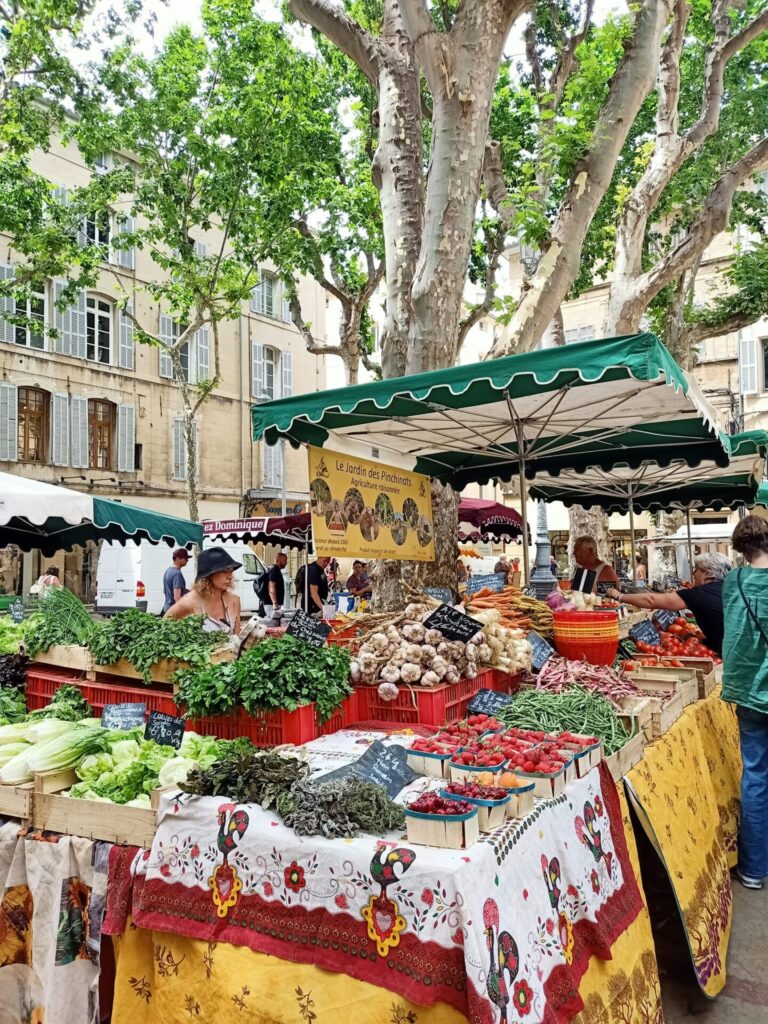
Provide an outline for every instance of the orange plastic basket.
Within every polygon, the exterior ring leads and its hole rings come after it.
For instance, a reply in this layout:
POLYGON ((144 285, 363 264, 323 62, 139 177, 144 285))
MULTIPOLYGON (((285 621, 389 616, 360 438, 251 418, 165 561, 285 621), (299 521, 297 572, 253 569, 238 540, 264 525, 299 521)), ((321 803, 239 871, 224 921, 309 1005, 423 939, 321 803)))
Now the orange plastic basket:
POLYGON ((553 613, 555 647, 560 655, 571 660, 586 660, 592 664, 609 665, 613 663, 617 654, 619 641, 618 612, 601 612, 557 611, 553 613))

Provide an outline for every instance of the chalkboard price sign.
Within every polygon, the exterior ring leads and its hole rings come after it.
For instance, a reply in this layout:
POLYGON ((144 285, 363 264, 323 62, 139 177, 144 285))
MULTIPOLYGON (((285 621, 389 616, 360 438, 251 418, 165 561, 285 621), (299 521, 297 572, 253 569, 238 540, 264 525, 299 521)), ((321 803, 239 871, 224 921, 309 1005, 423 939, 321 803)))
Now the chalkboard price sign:
POLYGON ((362 756, 355 762, 321 776, 318 781, 323 782, 352 775, 371 781, 385 788, 391 798, 396 797, 404 787, 414 781, 419 776, 407 765, 407 749, 399 745, 386 746, 378 740, 371 744, 362 756))
POLYGON ((630 637, 637 643, 644 642, 650 645, 658 645, 660 642, 660 635, 650 619, 646 619, 632 627, 629 632, 630 637))
POLYGON ((425 628, 438 630, 449 640, 466 642, 482 628, 482 624, 476 620, 458 611, 444 603, 424 620, 425 628))
POLYGON ((471 594, 486 588, 496 592, 501 592, 506 584, 506 577, 504 573, 492 573, 494 574, 477 575, 473 575, 468 578, 466 586, 466 593, 471 594))
POLYGON ((468 714, 485 714, 491 716, 495 716, 501 708, 503 708, 514 700, 514 696, 497 691, 488 689, 480 689, 474 696, 470 702, 467 709, 468 714))
POLYGON ((538 633, 531 631, 528 635, 528 640, 531 647, 532 655, 532 668, 539 671, 556 652, 553 647, 542 637, 538 633))
POLYGON ((286 633, 313 647, 319 648, 325 646, 327 637, 333 629, 325 621, 311 617, 298 609, 287 626, 286 633))
POLYGON ((145 731, 145 739, 153 741, 161 745, 168 746, 179 749, 183 740, 185 729, 185 722, 183 718, 154 710, 150 712, 145 731))
POLYGON ((146 713, 146 702, 131 702, 105 705, 102 712, 101 727, 116 730, 127 730, 143 725, 146 713))
POLYGON ((660 630, 667 630, 674 622, 678 616, 677 612, 665 610, 658 610, 654 612, 652 619, 660 630))
POLYGON ((451 604, 453 600, 453 595, 449 588, 435 587, 424 587, 424 593, 428 596, 447 604, 451 604))
POLYGON ((17 600, 11 604, 10 609, 12 619, 14 623, 19 624, 24 621, 25 611, 22 600, 17 600))

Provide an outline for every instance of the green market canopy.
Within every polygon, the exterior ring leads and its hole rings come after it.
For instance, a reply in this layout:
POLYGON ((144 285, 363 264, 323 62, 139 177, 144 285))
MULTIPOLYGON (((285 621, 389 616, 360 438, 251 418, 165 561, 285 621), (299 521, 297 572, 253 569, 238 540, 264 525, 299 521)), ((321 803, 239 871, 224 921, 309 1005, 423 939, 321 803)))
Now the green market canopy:
POLYGON ((597 467, 609 471, 619 462, 635 469, 650 459, 663 466, 684 458, 691 467, 702 462, 725 467, 729 459, 717 431, 715 413, 692 378, 676 364, 663 344, 651 333, 592 341, 388 380, 284 398, 252 407, 253 438, 273 445, 285 439, 295 447, 308 444, 395 464, 450 482, 460 491, 468 484, 510 479, 522 470, 530 479, 541 473, 597 467))
POLYGON ((740 505, 754 505, 766 487, 762 483, 768 449, 768 433, 755 430, 731 436, 722 435, 721 440, 728 457, 728 466, 722 466, 706 460, 692 466, 683 456, 663 466, 650 460, 636 467, 619 463, 610 469, 592 467, 579 472, 568 469, 538 477, 529 490, 530 497, 551 501, 559 501, 567 505, 600 506, 607 512, 625 512, 631 503, 635 510, 662 510, 708 508, 718 509, 740 505))
POLYGON ((0 473, 0 547, 15 545, 24 551, 39 550, 46 556, 100 539, 119 542, 148 540, 153 543, 165 542, 170 546, 202 545, 203 533, 201 525, 190 521, 30 479, 14 474, 0 473))

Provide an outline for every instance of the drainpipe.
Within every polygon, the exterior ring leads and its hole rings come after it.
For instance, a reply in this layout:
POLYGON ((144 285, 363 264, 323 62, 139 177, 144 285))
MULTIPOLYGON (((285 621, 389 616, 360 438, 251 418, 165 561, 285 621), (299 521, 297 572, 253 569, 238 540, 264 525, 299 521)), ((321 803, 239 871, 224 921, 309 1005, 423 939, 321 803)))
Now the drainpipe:
POLYGON ((239 379, 240 399, 239 434, 240 438, 239 444, 240 480, 240 498, 239 503, 241 515, 245 515, 245 477, 243 423, 243 404, 248 412, 248 389, 244 390, 243 357, 243 317, 241 308, 238 320, 239 379))

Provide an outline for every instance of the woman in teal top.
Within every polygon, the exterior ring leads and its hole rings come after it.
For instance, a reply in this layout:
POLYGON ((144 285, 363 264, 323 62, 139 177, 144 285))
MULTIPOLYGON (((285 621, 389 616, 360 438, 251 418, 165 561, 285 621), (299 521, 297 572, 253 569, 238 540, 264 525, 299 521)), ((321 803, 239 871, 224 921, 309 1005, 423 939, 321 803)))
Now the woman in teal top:
POLYGON ((748 515, 735 527, 732 540, 734 550, 743 555, 746 565, 727 574, 723 586, 724 629, 722 698, 736 705, 743 763, 737 876, 744 886, 751 889, 761 889, 768 874, 768 521, 754 515, 748 515))

